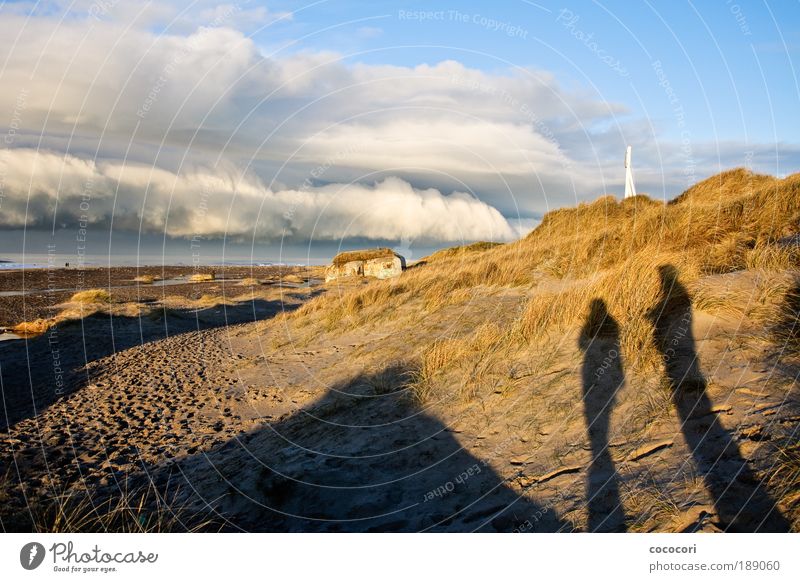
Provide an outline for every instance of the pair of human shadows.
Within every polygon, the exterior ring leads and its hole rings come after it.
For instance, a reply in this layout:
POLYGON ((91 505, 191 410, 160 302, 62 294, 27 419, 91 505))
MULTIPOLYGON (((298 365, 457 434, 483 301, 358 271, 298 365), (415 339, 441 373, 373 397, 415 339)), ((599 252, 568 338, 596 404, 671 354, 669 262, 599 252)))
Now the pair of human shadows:
MULTIPOLYGON (((694 464, 703 476, 705 485, 714 502, 721 528, 730 531, 789 531, 789 524, 743 458, 732 436, 722 425, 713 410, 707 391, 707 382, 701 370, 692 329, 693 315, 690 295, 679 279, 677 269, 671 265, 659 266, 660 298, 648 314, 654 329, 654 342, 661 356, 684 439, 691 452, 694 464)), ((587 477, 587 498, 589 530, 594 531, 623 531, 625 519, 619 495, 618 476, 608 449, 609 420, 619 390, 625 381, 620 348, 619 325, 609 313, 603 300, 594 298, 578 344, 584 352, 583 379, 584 410, 592 455, 587 477)))
POLYGON ((507 452, 487 447, 468 452, 444 423, 418 406, 402 386, 411 371, 403 366, 393 366, 375 373, 362 373, 331 387, 323 397, 284 419, 238 435, 204 454, 196 454, 171 465, 150 466, 143 475, 160 487, 168 483, 187 493, 180 505, 198 508, 213 506, 224 521, 223 530, 274 532, 416 532, 420 531, 551 532, 572 530, 572 525, 561 520, 550 503, 535 503, 493 469, 490 461, 507 452))

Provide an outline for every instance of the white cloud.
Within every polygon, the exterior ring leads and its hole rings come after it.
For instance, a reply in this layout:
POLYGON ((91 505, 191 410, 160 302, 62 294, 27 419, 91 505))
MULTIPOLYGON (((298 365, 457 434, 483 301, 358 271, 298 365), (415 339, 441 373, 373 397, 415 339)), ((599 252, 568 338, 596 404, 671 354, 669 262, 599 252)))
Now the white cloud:
POLYGON ((497 210, 466 193, 456 192, 445 195, 434 189, 416 189, 401 179, 389 178, 370 184, 331 184, 290 189, 269 189, 256 177, 229 166, 215 169, 200 167, 178 174, 149 166, 87 161, 71 156, 19 148, 5 153, 4 191, 0 227, 15 228, 51 225, 57 208, 56 223, 70 228, 82 221, 94 225, 112 225, 116 228, 190 238, 195 236, 269 240, 285 237, 304 240, 338 240, 344 238, 383 240, 408 239, 435 242, 455 242, 467 240, 513 240, 518 233, 497 210))

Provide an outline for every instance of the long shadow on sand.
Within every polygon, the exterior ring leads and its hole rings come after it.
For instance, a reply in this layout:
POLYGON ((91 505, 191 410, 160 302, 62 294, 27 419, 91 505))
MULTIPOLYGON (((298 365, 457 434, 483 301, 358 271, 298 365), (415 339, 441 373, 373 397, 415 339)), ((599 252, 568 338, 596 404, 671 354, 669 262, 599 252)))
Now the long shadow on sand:
POLYGON ((601 299, 593 299, 589 314, 580 334, 579 345, 584 354, 582 373, 584 413, 590 442, 592 458, 587 475, 586 495, 587 499, 589 531, 596 532, 625 531, 625 517, 620 498, 617 473, 609 451, 609 425, 617 393, 625 382, 620 348, 619 325, 608 312, 605 302, 601 299))
POLYGON ((196 454, 171 464, 152 467, 134 478, 134 488, 152 482, 159 489, 181 490, 177 505, 192 507, 190 518, 215 516, 224 522, 223 530, 302 532, 327 531, 555 531, 572 529, 555 515, 552 507, 537 505, 516 491, 488 464, 492 451, 468 453, 440 421, 415 406, 401 386, 407 370, 397 366, 373 375, 361 375, 344 384, 332 387, 323 398, 280 421, 240 435, 203 454, 196 454))
POLYGON ((91 381, 87 364, 134 346, 189 332, 268 319, 283 311, 294 309, 298 305, 287 305, 280 301, 254 300, 197 310, 159 309, 141 317, 95 315, 57 325, 41 336, 27 340, 0 343, 0 395, 4 408, 0 414, 0 431, 40 412, 56 400, 79 389, 91 381))
POLYGON ((703 477, 708 491, 713 499, 723 529, 730 531, 789 531, 789 524, 776 507, 774 502, 743 459, 733 438, 722 425, 713 411, 707 392, 707 382, 700 368, 692 330, 693 316, 690 295, 684 286, 679 282, 677 269, 672 264, 659 267, 661 283, 661 298, 650 314, 655 330, 655 343, 662 356, 684 438, 692 453, 696 467, 703 477))

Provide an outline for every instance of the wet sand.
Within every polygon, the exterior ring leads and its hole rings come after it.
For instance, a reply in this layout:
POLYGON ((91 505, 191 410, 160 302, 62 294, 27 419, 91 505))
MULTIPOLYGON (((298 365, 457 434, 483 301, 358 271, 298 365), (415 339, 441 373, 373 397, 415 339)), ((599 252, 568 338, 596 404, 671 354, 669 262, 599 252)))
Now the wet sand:
MULTIPOLYGON (((224 294, 226 288, 239 283, 243 278, 255 278, 265 282, 278 282, 281 277, 291 274, 302 276, 312 274, 306 269, 298 267, 277 266, 253 267, 249 266, 223 267, 158 266, 154 267, 121 267, 76 269, 68 268, 48 269, 0 270, 0 328, 13 326, 21 322, 54 316, 59 310, 58 306, 66 301, 75 293, 83 290, 100 288, 110 292, 115 302, 151 302, 161 300, 168 296, 179 296, 195 300, 205 294, 224 294), (212 274, 216 277, 216 281, 192 283, 187 280, 193 274, 212 274), (152 276, 163 281, 153 283, 137 283, 134 279, 142 276, 152 276)), ((239 293, 242 288, 237 288, 234 292, 239 293)))

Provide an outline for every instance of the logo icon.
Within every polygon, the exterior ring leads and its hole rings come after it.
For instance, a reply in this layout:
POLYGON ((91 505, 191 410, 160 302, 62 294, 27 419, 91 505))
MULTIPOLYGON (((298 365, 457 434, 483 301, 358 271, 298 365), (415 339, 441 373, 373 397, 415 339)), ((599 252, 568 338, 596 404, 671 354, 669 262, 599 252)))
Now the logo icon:
POLYGON ((40 566, 45 557, 45 549, 43 545, 37 542, 30 542, 23 546, 20 552, 20 562, 23 568, 27 570, 33 570, 40 566))

